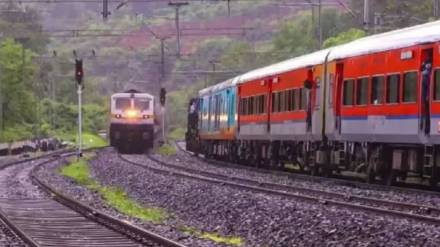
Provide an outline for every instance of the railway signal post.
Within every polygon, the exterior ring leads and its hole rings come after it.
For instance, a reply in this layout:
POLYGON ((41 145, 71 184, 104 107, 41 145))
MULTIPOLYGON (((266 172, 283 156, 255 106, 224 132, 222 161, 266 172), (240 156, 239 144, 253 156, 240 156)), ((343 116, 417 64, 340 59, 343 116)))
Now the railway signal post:
POLYGON ((83 80, 83 74, 84 76, 83 69, 83 61, 80 59, 76 59, 75 62, 75 78, 77 82, 78 105, 78 143, 77 158, 82 157, 82 100, 83 80))
POLYGON ((162 139, 165 144, 166 139, 165 132, 165 123, 166 107, 165 109, 166 101, 166 90, 165 88, 161 88, 160 93, 160 100, 162 115, 162 139))

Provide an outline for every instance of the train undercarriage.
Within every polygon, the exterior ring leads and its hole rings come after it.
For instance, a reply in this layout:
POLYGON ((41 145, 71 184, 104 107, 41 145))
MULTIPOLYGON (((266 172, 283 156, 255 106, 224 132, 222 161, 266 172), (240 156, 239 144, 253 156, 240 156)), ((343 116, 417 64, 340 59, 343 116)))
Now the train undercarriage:
POLYGON ((110 125, 110 145, 116 148, 119 152, 124 153, 142 153, 152 148, 154 144, 154 125, 148 124, 114 124, 114 123, 110 125))
POLYGON ((192 151, 203 154, 208 158, 216 159, 250 166, 273 169, 292 169, 318 176, 348 175, 361 178, 371 183, 377 182, 390 185, 400 182, 416 181, 420 180, 434 187, 438 182, 439 175, 438 167, 440 160, 440 146, 432 146, 404 144, 399 145, 386 143, 324 142, 278 141, 239 140, 235 141, 213 140, 203 140, 197 149, 193 143, 191 147, 192 151))

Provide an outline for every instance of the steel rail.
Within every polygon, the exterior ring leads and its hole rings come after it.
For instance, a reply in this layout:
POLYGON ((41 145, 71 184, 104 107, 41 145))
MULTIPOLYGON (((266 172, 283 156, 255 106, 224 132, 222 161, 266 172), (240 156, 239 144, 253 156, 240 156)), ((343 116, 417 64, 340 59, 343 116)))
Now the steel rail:
POLYGON ((296 179, 301 179, 306 181, 327 182, 333 182, 336 184, 342 184, 348 186, 352 186, 364 189, 372 189, 384 191, 392 191, 409 193, 418 195, 421 193, 426 195, 430 195, 440 197, 440 191, 431 189, 425 187, 421 188, 423 189, 415 188, 411 185, 399 184, 399 186, 393 185, 392 186, 377 184, 373 184, 367 183, 351 177, 342 176, 334 177, 327 177, 313 176, 306 174, 302 172, 290 171, 277 170, 271 169, 260 168, 232 163, 229 162, 211 159, 204 157, 198 156, 194 156, 193 152, 186 150, 177 141, 175 144, 179 150, 200 160, 210 164, 214 166, 220 167, 224 167, 226 166, 232 168, 246 170, 259 173, 270 174, 278 176, 284 176, 296 179))
POLYGON ((41 168, 40 167, 45 164, 41 164, 36 166, 32 172, 31 179, 41 188, 48 193, 51 194, 53 199, 79 213, 114 230, 115 231, 119 232, 123 231, 123 233, 131 237, 142 241, 143 239, 150 240, 163 246, 168 247, 185 247, 185 246, 172 240, 159 235, 155 233, 139 227, 135 225, 120 220, 101 211, 97 210, 74 199, 68 196, 63 194, 41 180, 35 175, 36 170, 41 168))
MULTIPOLYGON (((394 216, 407 219, 420 221, 436 225, 440 225, 440 218, 417 214, 391 209, 381 208, 373 203, 379 204, 382 203, 393 206, 397 208, 401 207, 400 203, 389 201, 383 201, 378 199, 370 200, 367 198, 359 198, 358 202, 353 202, 330 199, 336 193, 308 189, 276 184, 264 183, 253 180, 225 176, 180 166, 168 163, 154 158, 149 155, 147 157, 154 162, 168 168, 163 169, 154 167, 129 160, 120 155, 120 158, 124 161, 136 166, 144 168, 160 174, 169 175, 198 180, 216 184, 225 185, 245 190, 279 196, 304 200, 322 204, 343 207, 362 211, 371 212, 387 216, 394 216), (371 203, 373 205, 359 205, 360 200, 371 203), (326 195, 328 197, 323 199, 322 195, 326 195), (315 194, 315 196, 308 195, 309 194, 315 194), (322 196, 316 196, 318 194, 322 196)), ((349 199, 354 201, 353 197, 348 197, 344 195, 337 195, 338 199, 344 198, 349 199)), ((414 208, 409 204, 402 207, 407 207, 414 208)), ((417 209, 425 208, 417 205, 417 209)), ((439 209, 433 208, 438 212, 439 209)))
MULTIPOLYGON (((37 242, 22 229, 16 224, 14 224, 12 220, 10 220, 6 213, 0 208, 0 217, 5 224, 24 242, 28 245, 32 247, 37 247, 39 246, 37 242)), ((12 166, 34 161, 53 157, 66 152, 66 150, 61 150, 63 151, 58 151, 51 153, 38 156, 15 161, 4 164, 0 166, 0 170, 2 170, 12 166)))
MULTIPOLYGON (((185 246, 152 232, 129 223, 120 220, 112 216, 106 214, 67 196, 63 194, 44 182, 35 175, 36 171, 46 164, 57 160, 61 158, 73 157, 77 153, 70 150, 65 150, 43 155, 36 157, 30 158, 11 162, 0 166, 0 170, 16 165, 38 160, 44 160, 35 166, 30 173, 30 177, 35 184, 41 189, 50 195, 54 201, 71 209, 71 212, 75 212, 93 222, 111 229, 116 233, 126 235, 128 239, 132 239, 141 243, 153 243, 161 246, 170 247, 185 247, 185 246)), ((41 242, 37 242, 31 234, 28 234, 29 229, 24 229, 15 222, 14 217, 9 216, 6 212, 0 209, 0 217, 11 230, 27 244, 32 247, 37 247, 43 245, 41 242)), ((84 150, 86 152, 92 151, 101 148, 93 148, 84 150)), ((60 245, 65 242, 61 239, 60 239, 60 245)), ((31 208, 29 212, 33 212, 31 208)), ((25 226, 26 228, 30 226, 25 226)))

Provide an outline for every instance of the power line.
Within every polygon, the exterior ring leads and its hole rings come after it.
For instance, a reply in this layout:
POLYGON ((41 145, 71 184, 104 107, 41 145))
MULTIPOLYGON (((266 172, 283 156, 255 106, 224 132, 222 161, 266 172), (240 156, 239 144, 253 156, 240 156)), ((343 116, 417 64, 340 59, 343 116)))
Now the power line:
POLYGON ((102 13, 104 21, 107 21, 108 17, 110 14, 109 10, 108 9, 108 1, 110 0, 103 0, 103 9, 102 13))
POLYGON ((433 0, 433 14, 436 19, 440 17, 440 1, 438 0, 433 0))
MULTIPOLYGON (((102 0, 20 0, 19 3, 33 3, 54 4, 60 4, 81 3, 102 3, 102 0)), ((150 3, 165 2, 165 0, 126 0, 127 3, 150 3)), ((217 3, 220 1, 216 0, 185 0, 188 2, 202 2, 217 3)), ((234 0, 234 2, 249 2, 264 1, 266 0, 234 0)), ((109 3, 115 3, 122 4, 121 1, 123 0, 108 0, 109 3)), ((10 0, 0 0, 0 3, 9 3, 12 1, 10 0)), ((274 2, 282 2, 282 0, 280 1, 274 0, 274 2)), ((224 1, 229 1, 227 0, 221 0, 224 1)))

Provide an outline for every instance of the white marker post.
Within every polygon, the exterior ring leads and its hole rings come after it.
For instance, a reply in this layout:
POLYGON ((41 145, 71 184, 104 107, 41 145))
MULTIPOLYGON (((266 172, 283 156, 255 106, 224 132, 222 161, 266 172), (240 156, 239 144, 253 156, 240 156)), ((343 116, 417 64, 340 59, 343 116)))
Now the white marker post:
POLYGON ((166 143, 165 130, 165 113, 166 115, 165 105, 161 107, 162 115, 162 139, 164 144, 166 143))
POLYGON ((78 158, 82 157, 82 85, 80 84, 78 84, 78 88, 77 92, 78 96, 78 145, 77 156, 78 158))
POLYGON ((77 89, 78 99, 78 146, 77 155, 78 159, 83 156, 82 155, 82 100, 83 80, 83 74, 84 76, 83 69, 83 64, 82 60, 76 59, 75 62, 75 76, 77 83, 78 91, 77 89))

